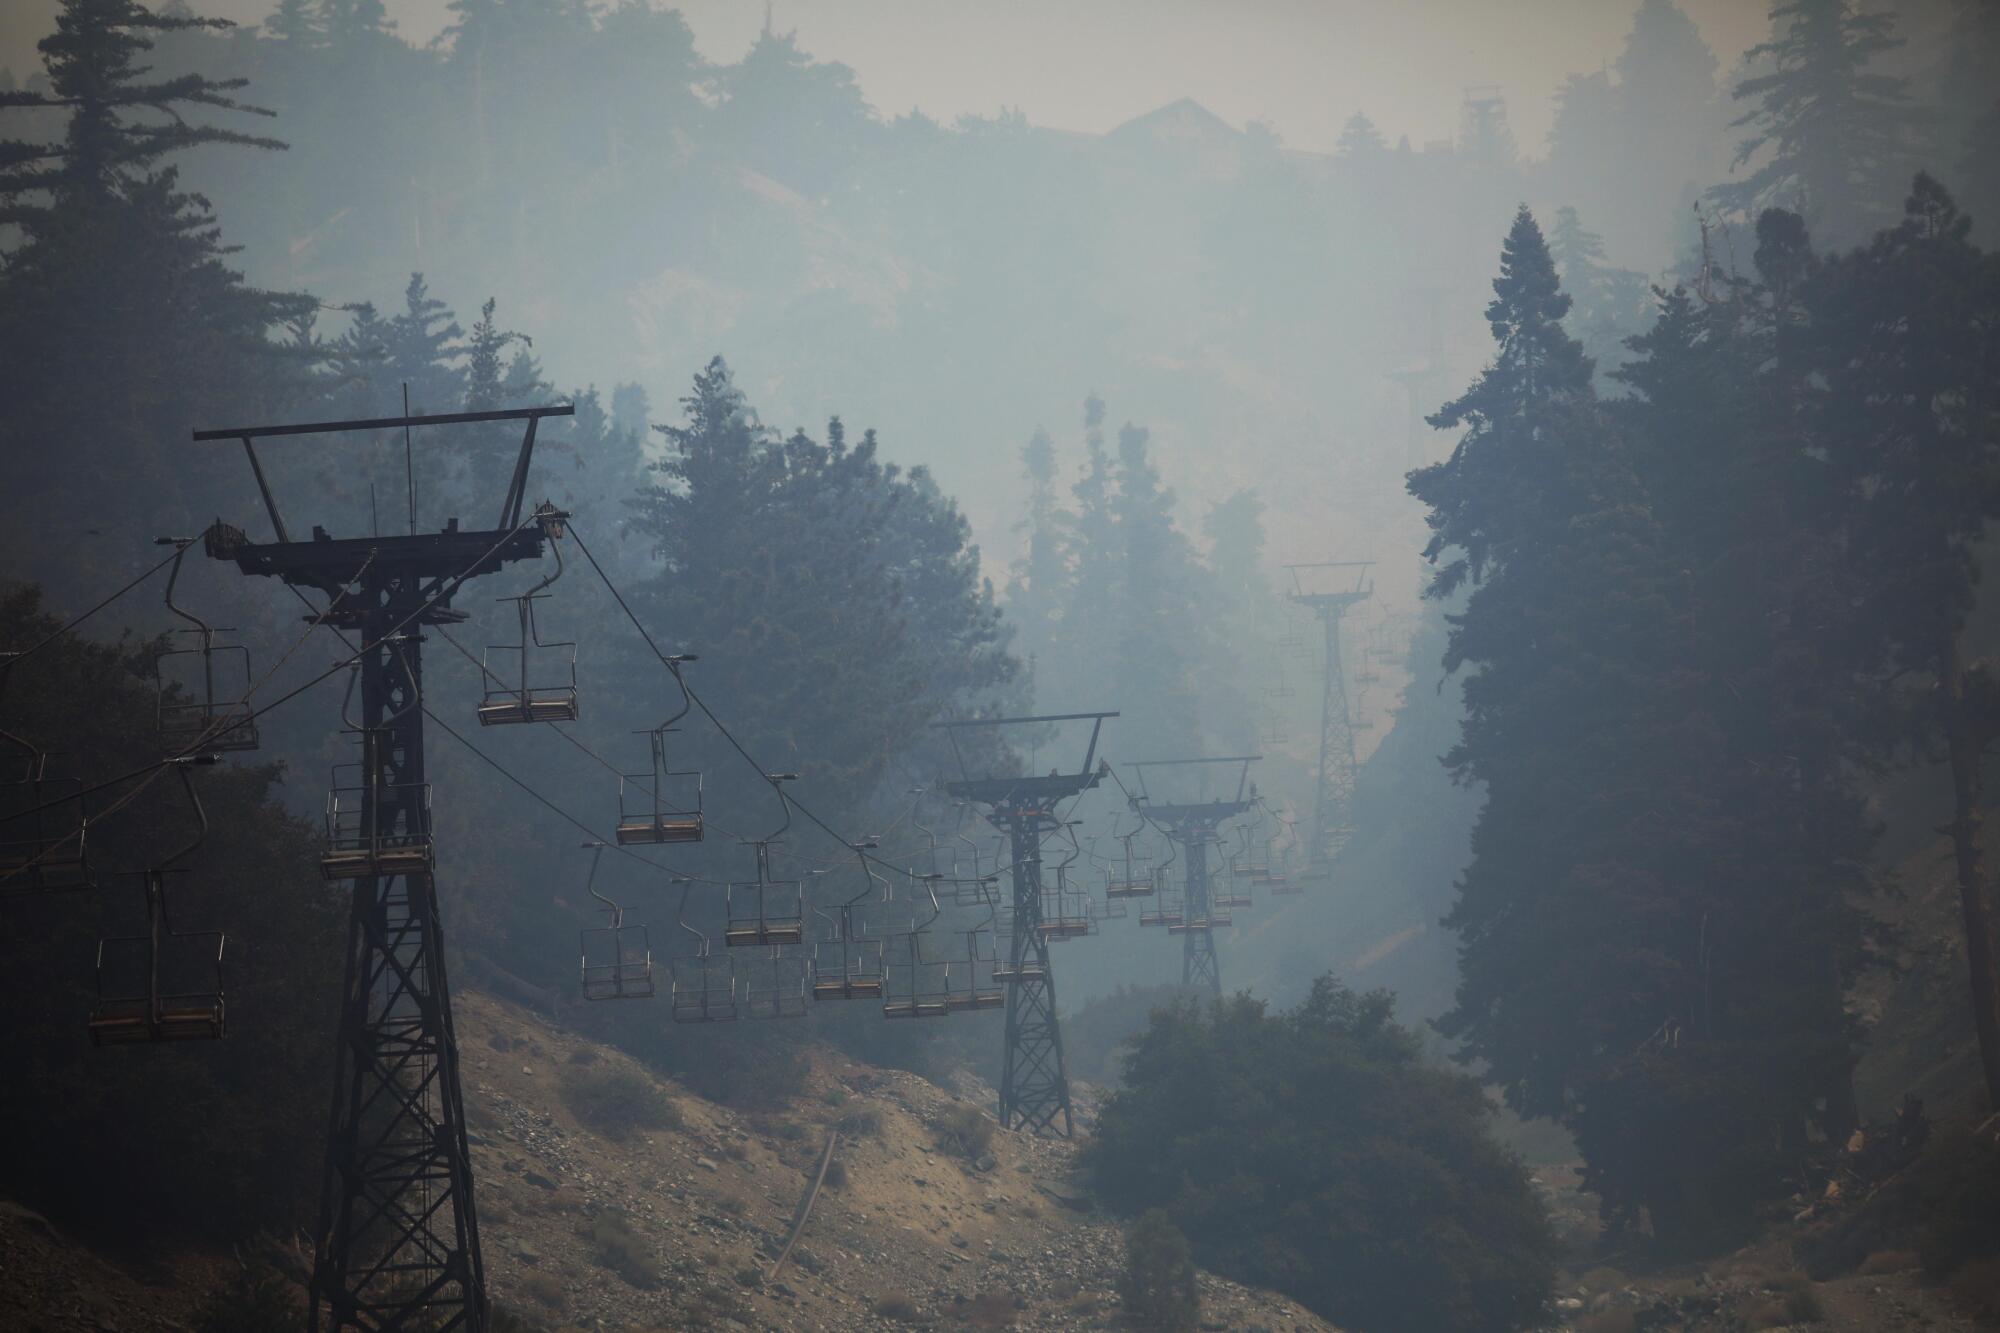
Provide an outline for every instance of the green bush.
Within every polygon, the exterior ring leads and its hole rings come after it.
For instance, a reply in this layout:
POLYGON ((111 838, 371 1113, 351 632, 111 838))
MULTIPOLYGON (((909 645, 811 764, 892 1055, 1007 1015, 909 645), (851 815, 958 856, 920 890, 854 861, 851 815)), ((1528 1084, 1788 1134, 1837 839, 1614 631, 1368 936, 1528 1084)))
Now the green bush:
POLYGON ((679 1111, 649 1077, 624 1065, 609 1064, 575 1069, 565 1077, 560 1088, 563 1101, 582 1124, 608 1139, 621 1140, 640 1130, 679 1127, 679 1111))
POLYGON ((1156 1208, 1142 1214, 1125 1239, 1125 1270, 1120 1281, 1120 1294, 1127 1312, 1144 1327, 1168 1333, 1183 1333, 1196 1327, 1199 1317, 1199 1296, 1189 1242, 1164 1211, 1156 1208))
POLYGON ((1105 1202, 1129 1216, 1163 1208, 1180 1224, 1202 1266, 1255 1286, 1279 1290, 1343 1327, 1481 1331, 1534 1327, 1544 1319, 1555 1275, 1555 1242, 1522 1163, 1490 1138, 1491 1105, 1475 1080, 1423 1065, 1417 1036, 1395 1025, 1387 994, 1358 995, 1323 977, 1298 1009, 1276 1015, 1246 996, 1206 1006, 1190 1000, 1158 1012, 1126 1057, 1123 1086, 1108 1099, 1085 1158, 1105 1202))

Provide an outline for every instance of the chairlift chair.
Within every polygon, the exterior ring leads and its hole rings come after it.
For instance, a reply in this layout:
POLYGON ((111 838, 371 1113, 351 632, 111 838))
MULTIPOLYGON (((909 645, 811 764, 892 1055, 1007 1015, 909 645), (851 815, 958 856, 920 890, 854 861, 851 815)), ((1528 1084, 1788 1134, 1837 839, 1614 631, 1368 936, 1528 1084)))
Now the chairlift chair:
POLYGON ((663 727, 650 732, 651 774, 621 774, 616 840, 622 845, 682 844, 702 841, 704 835, 703 780, 700 771, 669 769, 664 740, 671 727, 663 727))
POLYGON ((801 880, 780 881, 769 878, 767 846, 760 843, 758 847, 758 877, 756 881, 731 882, 726 889, 728 918, 724 933, 724 944, 731 948, 775 945, 800 944, 803 940, 803 892, 801 880))
POLYGON ((675 1023, 712 1023, 737 1021, 739 1008, 734 969, 728 957, 697 953, 671 959, 670 1016, 675 1023))
POLYGON ((819 941, 815 945, 811 993, 814 1000, 845 1000, 882 997, 884 990, 882 942, 843 937, 819 941))
POLYGON ((680 677, 681 663, 694 659, 687 656, 663 658, 684 695, 679 711, 648 733, 650 773, 620 775, 619 816, 615 829, 616 841, 622 845, 682 844, 702 841, 704 835, 703 784, 700 771, 672 769, 667 756, 666 737, 674 731, 676 723, 692 709, 692 699, 680 677))
POLYGON ((670 959, 670 1018, 678 1024, 733 1022, 739 1017, 739 998, 733 966, 727 954, 713 954, 709 937, 686 920, 687 900, 692 881, 682 877, 682 890, 675 923, 688 938, 687 951, 670 959))
POLYGON ((515 602, 519 627, 519 644, 488 645, 482 664, 482 675, 488 685, 476 711, 482 726, 574 721, 579 717, 576 643, 572 641, 545 641, 540 638, 533 603, 547 598, 537 592, 498 600, 515 602), (537 660, 553 654, 566 665, 567 683, 536 683, 532 674, 541 675, 537 660), (496 670, 496 659, 507 671, 496 670))
POLYGON ((587 894, 601 904, 608 924, 579 931, 580 978, 582 994, 587 1001, 650 998, 656 994, 652 955, 647 929, 643 924, 624 924, 623 907, 595 888, 595 877, 606 843, 594 842, 582 844, 593 852, 586 888, 587 894))
POLYGON ((1003 1007, 1006 994, 1004 985, 994 977, 997 960, 996 941, 992 933, 984 928, 966 931, 967 946, 962 985, 953 985, 947 977, 948 1005, 953 1011, 974 1011, 1003 1007))
POLYGON ((923 957, 922 940, 926 932, 920 928, 902 937, 905 942, 902 959, 885 964, 885 996, 882 1010, 884 1018, 942 1018, 952 1013, 948 963, 942 960, 927 960, 923 957), (899 986, 899 978, 906 983, 899 986))
POLYGON ((727 918, 723 943, 732 948, 802 944, 804 933, 803 881, 773 879, 770 868, 770 849, 790 825, 790 805, 782 787, 793 775, 766 775, 780 801, 784 820, 775 832, 753 842, 756 880, 729 882, 725 893, 727 918))
MULTIPOLYGON (((325 843, 320 862, 324 879, 335 881, 426 873, 434 868, 434 844, 431 825, 431 789, 429 784, 373 784, 377 766, 366 759, 362 763, 336 766, 326 804, 325 843)), ((363 733, 364 748, 381 742, 379 733, 363 733)))
POLYGON ((154 661, 157 731, 163 752, 171 758, 192 752, 245 751, 258 749, 260 738, 250 700, 252 672, 247 646, 217 642, 217 636, 229 631, 212 626, 174 603, 173 596, 183 557, 192 542, 181 542, 171 566, 165 594, 167 609, 190 623, 194 628, 173 631, 187 646, 166 648, 154 661))
POLYGON ((97 1046, 221 1038, 225 1032, 223 965, 226 937, 219 931, 184 932, 173 929, 167 910, 166 876, 206 840, 207 817, 187 771, 192 764, 215 762, 211 754, 173 764, 198 821, 193 841, 142 872, 148 926, 143 934, 100 939, 95 964, 96 999, 87 1018, 91 1042, 97 1046))
POLYGON ((856 923, 856 909, 879 887, 886 893, 886 884, 868 863, 864 847, 856 846, 865 885, 856 896, 838 907, 836 917, 814 908, 828 928, 826 935, 815 944, 810 992, 814 1000, 846 1000, 882 997, 884 990, 883 941, 865 938, 856 923))
POLYGON ((50 756, 9 733, 0 732, 0 738, 23 748, 6 781, 0 781, 0 897, 11 898, 46 892, 70 891, 94 888, 97 882, 89 857, 88 820, 80 795, 83 787, 79 779, 50 775, 50 756))
POLYGON ((1090 914, 1087 895, 1056 887, 1044 890, 1041 901, 1041 915, 1035 926, 1041 937, 1053 943, 1094 934, 1094 921, 1090 914))
POLYGON ((1249 908, 1254 906, 1254 900, 1249 883, 1229 879, 1217 881, 1211 891, 1211 902, 1214 907, 1222 909, 1249 908))
POLYGON ((1157 885, 1150 855, 1134 852, 1133 843, 1140 831, 1136 829, 1120 838, 1125 846, 1124 857, 1107 879, 1106 894, 1109 899, 1146 897, 1154 895, 1157 885))
POLYGON ((775 1020, 805 1017, 808 1009, 808 966, 804 957, 773 945, 767 952, 751 957, 736 957, 731 960, 744 1006, 744 1016, 753 1020, 775 1020))
POLYGON ((1171 929, 1185 924, 1185 900, 1179 892, 1162 892, 1152 904, 1142 906, 1138 923, 1143 927, 1167 927, 1171 929))

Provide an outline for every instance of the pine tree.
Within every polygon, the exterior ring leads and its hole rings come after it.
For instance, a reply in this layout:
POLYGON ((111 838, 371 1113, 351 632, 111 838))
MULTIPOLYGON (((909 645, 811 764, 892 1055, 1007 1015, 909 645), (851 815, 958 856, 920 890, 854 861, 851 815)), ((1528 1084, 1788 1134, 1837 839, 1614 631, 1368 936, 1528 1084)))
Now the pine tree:
POLYGON ((145 34, 233 28, 224 20, 157 15, 131 0, 66 0, 52 35, 39 42, 49 80, 47 91, 19 90, 0 96, 0 108, 50 107, 68 110, 68 126, 60 146, 0 140, 0 219, 18 224, 35 240, 53 225, 67 225, 78 205, 114 201, 126 188, 151 175, 165 158, 197 145, 220 143, 281 150, 282 142, 170 114, 165 124, 132 113, 195 106, 254 115, 271 114, 230 95, 248 85, 246 79, 213 79, 197 74, 148 81, 148 68, 134 63, 154 45, 145 34), (50 195, 47 204, 29 204, 24 195, 50 195))
POLYGON ((1385 141, 1373 123, 1363 112, 1357 111, 1346 121, 1336 145, 1336 157, 1350 161, 1372 160, 1387 150, 1385 141))
POLYGON ((1900 46, 1890 12, 1857 12, 1850 0, 1778 0, 1770 10, 1772 36, 1747 54, 1746 60, 1769 60, 1772 72, 1745 79, 1734 88, 1733 97, 1752 106, 1732 124, 1748 129, 1737 148, 1732 167, 1753 166, 1749 175, 1711 190, 1718 203, 1747 217, 1771 203, 1802 211, 1816 231, 1835 236, 1861 235, 1891 214, 1910 165, 1914 116, 1903 78, 1869 71, 1877 58, 1900 46))
POLYGON ((1649 289, 1643 274, 1607 263, 1602 236, 1585 228, 1575 207, 1565 206, 1558 210, 1556 223, 1547 240, 1563 289, 1575 302, 1564 324, 1579 340, 1601 376, 1607 376, 1621 356, 1624 340, 1637 331, 1646 314, 1649 289))
POLYGON ((177 530, 186 524, 181 469, 159 442, 184 434, 190 422, 222 416, 253 419, 312 390, 312 368, 296 360, 283 334, 314 307, 311 299, 250 289, 224 262, 229 253, 206 201, 180 188, 171 156, 199 145, 282 146, 273 140, 205 122, 205 112, 255 113, 233 96, 243 81, 190 75, 153 79, 143 62, 156 34, 227 27, 217 21, 155 15, 128 0, 67 0, 42 49, 49 83, 0 96, 0 109, 19 117, 60 109, 69 118, 59 143, 0 142, 0 219, 20 227, 22 242, 0 260, 0 357, 19 389, 0 428, 0 445, 17 467, 9 493, 22 508, 7 516, 24 543, 22 570, 48 571, 59 594, 84 570, 50 568, 35 534, 89 527, 177 530))
POLYGON ((1007 600, 1010 616, 1019 629, 1021 648, 1033 659, 1046 652, 1053 642, 1060 608, 1068 592, 1064 559, 1062 526, 1055 493, 1057 462, 1053 444, 1046 432, 1038 428, 1022 450, 1023 474, 1029 485, 1028 508, 1015 530, 1024 535, 1025 549, 1011 567, 1007 600))
POLYGON ((1201 612, 1213 607, 1190 545, 1173 518, 1174 493, 1163 486, 1149 455, 1149 432, 1129 422, 1119 430, 1112 511, 1118 535, 1117 601, 1114 610, 1113 678, 1118 679, 1126 715, 1136 717, 1136 727, 1172 752, 1198 752, 1204 711, 1190 674, 1206 653, 1210 621, 1201 612))
POLYGON ((1975 1022, 1988 1097, 2000 1107, 2000 938, 1984 856, 1982 759, 2000 738, 2000 673, 1991 662, 1970 660, 1965 632, 1980 576, 1980 552, 2000 508, 2000 464, 1993 447, 2000 424, 2000 351, 1992 332, 2000 312, 2000 260, 1970 244, 1970 223, 1940 184, 1920 174, 1911 190, 1903 222, 1850 255, 1831 259, 1803 285, 1804 314, 1793 330, 1805 360, 1802 395, 1816 439, 1841 478, 1852 517, 1855 560, 1870 573, 1863 593, 1882 674, 1917 673, 1935 685, 1923 722, 1949 758, 1955 801, 1950 831, 1957 865, 1975 1022))
POLYGON ((1503 245, 1500 271, 1486 315, 1498 347, 1493 362, 1467 392, 1426 419, 1435 429, 1466 428, 1450 458, 1409 474, 1409 491, 1430 507, 1431 538, 1424 556, 1441 564, 1431 583, 1432 596, 1446 596, 1469 578, 1476 582, 1492 562, 1505 559, 1513 535, 1494 519, 1524 500, 1520 488, 1533 485, 1516 454, 1532 447, 1552 408, 1576 397, 1589 398, 1593 368, 1581 345, 1561 327, 1573 303, 1561 288, 1543 233, 1523 204, 1503 245))
POLYGON ((279 0, 277 7, 264 21, 263 29, 274 40, 293 50, 315 49, 325 41, 325 30, 315 0, 279 0))

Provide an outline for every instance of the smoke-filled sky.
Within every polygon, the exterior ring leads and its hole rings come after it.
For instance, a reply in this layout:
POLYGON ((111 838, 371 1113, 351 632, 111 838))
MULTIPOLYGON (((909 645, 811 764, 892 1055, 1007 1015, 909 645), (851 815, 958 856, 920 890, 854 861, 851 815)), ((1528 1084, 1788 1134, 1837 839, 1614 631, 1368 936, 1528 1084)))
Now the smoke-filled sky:
MULTIPOLYGON (((939 119, 1016 107, 1036 124, 1096 133, 1183 96, 1192 97, 1233 124, 1267 118, 1292 147, 1329 149, 1344 119, 1364 108, 1392 139, 1407 132, 1415 144, 1451 136, 1465 85, 1500 84, 1521 146, 1537 153, 1548 128, 1550 95, 1565 77, 1616 58, 1637 0, 1185 0, 774 0, 773 26, 796 31, 805 50, 852 66, 871 104, 890 114, 917 108, 939 119)), ((732 62, 752 43, 765 17, 764 0, 656 0, 685 14, 705 57, 732 62)), ((1726 68, 1764 33, 1764 0, 1682 0, 1726 68)), ((0 6, 0 62, 20 75, 37 67, 34 43, 48 31, 58 0, 10 0, 0 6)), ((386 0, 402 34, 416 42, 436 36, 449 20, 445 0, 386 0)), ((192 0, 195 12, 254 23, 272 10, 269 0, 192 0)))

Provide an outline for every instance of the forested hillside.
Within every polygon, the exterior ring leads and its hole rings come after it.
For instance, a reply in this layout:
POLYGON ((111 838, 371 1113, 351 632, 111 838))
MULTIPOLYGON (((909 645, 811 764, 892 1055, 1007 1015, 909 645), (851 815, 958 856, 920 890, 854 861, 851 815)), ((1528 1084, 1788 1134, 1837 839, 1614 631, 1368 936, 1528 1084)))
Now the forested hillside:
MULTIPOLYGON (((1190 1327, 1201 1265, 1362 1329, 1663 1328, 1566 1294, 1600 1262, 1643 1270, 1780 1249, 1815 1280, 1921 1270, 1967 1319, 2000 1317, 2000 1239, 1976 1198, 2000 1159, 2000 944, 1985 829, 2000 703, 1989 525, 2000 512, 2000 8, 1775 0, 1764 41, 1720 56, 1672 0, 1637 0, 1624 44, 1555 90, 1548 141, 1518 142, 1499 88, 1459 89, 1455 137, 1422 145, 1357 111, 1328 154, 1178 100, 1096 136, 995 116, 885 115, 851 69, 815 59, 775 16, 735 59, 701 51, 683 14, 644 1, 454 0, 443 37, 415 44, 374 0, 283 0, 255 26, 131 0, 64 0, 35 68, 0 79, 0 888, 15 1095, 0 1114, 23 1153, 0 1190, 109 1246, 176 1229, 206 1245, 333 1226, 319 1203, 384 1111, 336 1089, 376 993, 470 987, 741 1115, 790 1115, 845 1061, 995 1091, 1004 1130, 1024 1081, 1048 1080, 1051 1134, 1089 1136, 1094 1199, 1129 1223, 1128 1317, 1190 1327), (341 952, 415 931, 443 944, 374 976, 341 952), (480 558, 398 584, 377 566, 492 537, 480 558), (371 901, 372 886, 435 875, 435 897, 371 901)), ((385 1078, 442 1108, 420 1137, 471 1161, 450 1042, 385 1078)), ((979 1116, 939 1123, 978 1176, 979 1116)), ((449 1010, 410 1000, 413 1024, 449 1038, 449 1010)))

